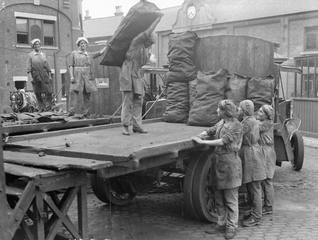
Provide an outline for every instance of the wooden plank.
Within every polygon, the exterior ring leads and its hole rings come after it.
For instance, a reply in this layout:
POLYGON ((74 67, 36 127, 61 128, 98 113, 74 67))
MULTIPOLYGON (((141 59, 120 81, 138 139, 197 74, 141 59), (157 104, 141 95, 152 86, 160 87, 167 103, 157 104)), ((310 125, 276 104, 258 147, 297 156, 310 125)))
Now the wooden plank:
POLYGON ((44 208, 44 203, 42 194, 40 191, 36 191, 35 197, 35 201, 33 203, 34 214, 35 230, 35 240, 41 240, 45 239, 44 218, 43 220, 44 208))
POLYGON ((40 190, 43 192, 48 192, 63 189, 79 186, 87 184, 87 179, 86 172, 82 171, 70 171, 66 172, 58 172, 60 173, 54 176, 51 176, 39 179, 36 180, 36 184, 38 185, 40 190))
POLYGON ((88 159, 78 158, 73 158, 57 156, 46 155, 41 157, 37 154, 27 153, 14 152, 4 151, 4 158, 6 163, 12 163, 26 166, 41 167, 46 168, 44 169, 60 170, 75 169, 90 170, 90 171, 109 167, 113 165, 111 161, 101 161, 88 159))
POLYGON ((23 189, 12 186, 6 186, 6 194, 8 195, 17 196, 21 196, 23 193, 23 189))
POLYGON ((93 131, 88 131, 70 134, 66 134, 59 136, 46 137, 45 139, 33 139, 16 142, 17 146, 8 144, 4 147, 14 147, 14 151, 28 147, 42 151, 46 150, 47 154, 80 157, 105 161, 112 160, 114 164, 121 161, 127 161, 131 154, 145 148, 151 148, 152 146, 163 145, 176 142, 189 141, 191 137, 197 135, 207 128, 204 127, 188 126, 184 124, 160 122, 154 122, 150 123, 144 124, 144 128, 149 131, 147 134, 133 134, 130 136, 123 136, 121 126, 113 128, 100 129, 93 131), (71 143, 69 148, 65 148, 65 143, 66 141, 71 143))
POLYGON ((7 240, 11 239, 10 233, 8 231, 8 223, 7 218, 9 211, 6 194, 5 181, 5 176, 4 165, 3 154, 2 129, 2 125, 0 121, 0 216, 1 214, 0 221, 0 239, 7 240))
POLYGON ((82 239, 88 239, 88 219, 87 200, 87 186, 85 185, 83 185, 79 187, 79 188, 77 196, 77 200, 78 220, 78 224, 79 234, 80 234, 82 239))
MULTIPOLYGON (((71 129, 67 129, 49 132, 27 134, 19 136, 11 136, 9 137, 7 142, 9 143, 13 142, 29 140, 36 139, 44 138, 63 135, 79 133, 86 132, 102 130, 104 129, 117 128, 122 126, 121 123, 115 123, 111 124, 107 124, 95 126, 87 127, 75 128, 71 129)), ((147 119, 142 122, 146 124, 155 122, 162 121, 161 119, 147 119)))
POLYGON ((35 186, 34 181, 29 181, 26 187, 23 192, 22 196, 20 198, 14 209, 11 213, 9 219, 9 231, 13 233, 13 235, 18 228, 25 215, 31 204, 35 196, 35 186))
POLYGON ((47 240, 54 240, 60 225, 63 223, 63 224, 73 236, 73 237, 77 239, 81 239, 81 237, 73 224, 70 220, 71 219, 67 216, 67 212, 73 201, 75 197, 78 190, 78 188, 71 188, 64 195, 59 207, 57 206, 49 195, 45 194, 44 200, 49 206, 52 210, 54 214, 52 218, 52 220, 49 226, 49 230, 47 236, 47 240))
POLYGON ((8 163, 4 163, 4 168, 6 173, 17 176, 26 177, 31 179, 41 177, 45 177, 57 175, 55 171, 41 169, 39 168, 28 167, 14 164, 8 163))
POLYGON ((66 122, 59 122, 37 123, 32 124, 10 125, 4 125, 3 130, 3 132, 9 135, 24 133, 47 131, 66 129, 82 127, 89 126, 103 125, 105 124, 116 123, 120 122, 120 117, 116 116, 112 117, 110 117, 93 119, 88 119, 78 120, 72 119, 66 122))

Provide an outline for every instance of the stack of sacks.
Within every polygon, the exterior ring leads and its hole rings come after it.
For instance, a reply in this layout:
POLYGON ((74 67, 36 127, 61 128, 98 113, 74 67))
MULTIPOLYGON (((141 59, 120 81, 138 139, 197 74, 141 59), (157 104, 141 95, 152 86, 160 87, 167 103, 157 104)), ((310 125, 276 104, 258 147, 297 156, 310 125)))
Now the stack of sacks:
POLYGON ((166 75, 167 89, 167 95, 166 110, 164 114, 164 120, 168 122, 186 122, 188 118, 189 110, 189 81, 190 81, 196 78, 196 68, 193 61, 195 44, 196 44, 197 36, 194 32, 187 31, 189 32, 179 33, 180 34, 174 33, 169 36, 169 49, 168 53, 169 67, 169 71, 166 75))
POLYGON ((228 83, 229 83, 228 79, 229 75, 227 69, 221 69, 215 73, 208 73, 198 72, 197 79, 197 84, 194 92, 195 96, 190 97, 194 100, 190 110, 188 122, 189 125, 204 126, 212 126, 217 123, 219 119, 217 113, 218 103, 222 100, 226 98, 225 95, 229 88, 228 83))
POLYGON ((230 78, 229 79, 229 89, 226 93, 227 100, 228 99, 230 99, 238 106, 240 102, 246 99, 247 97, 247 93, 248 77, 246 77, 236 74, 231 74, 230 78))
POLYGON ((267 104, 271 105, 272 103, 273 98, 274 94, 274 88, 275 82, 273 77, 271 76, 267 76, 269 77, 255 77, 251 78, 248 82, 247 91, 247 99, 253 100, 254 104, 254 110, 257 111, 262 105, 267 104))

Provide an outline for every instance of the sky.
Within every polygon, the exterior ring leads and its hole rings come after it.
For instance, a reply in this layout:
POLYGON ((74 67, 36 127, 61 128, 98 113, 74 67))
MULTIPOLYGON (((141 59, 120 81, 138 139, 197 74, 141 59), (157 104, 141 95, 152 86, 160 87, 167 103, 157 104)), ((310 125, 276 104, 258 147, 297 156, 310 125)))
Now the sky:
MULTIPOLYGON (((104 17, 113 16, 115 11, 115 6, 121 5, 122 7, 122 11, 126 14, 130 8, 132 6, 138 2, 140 1, 138 0, 83 0, 83 14, 85 17, 85 11, 89 9, 89 15, 93 18, 97 18, 104 17)), ((175 6, 181 5, 183 2, 183 0, 151 0, 151 2, 155 3, 160 9, 175 6)))

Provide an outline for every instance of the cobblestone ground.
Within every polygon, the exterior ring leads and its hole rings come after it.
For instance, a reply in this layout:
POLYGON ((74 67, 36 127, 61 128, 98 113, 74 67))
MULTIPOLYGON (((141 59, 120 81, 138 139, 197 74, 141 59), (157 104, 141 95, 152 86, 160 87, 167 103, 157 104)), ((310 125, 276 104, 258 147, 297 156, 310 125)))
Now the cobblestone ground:
MULTIPOLYGON (((89 230, 92 237, 97 240, 109 239, 115 240, 187 240, 224 239, 222 234, 207 235, 204 231, 211 228, 211 224, 197 221, 187 218, 184 213, 182 195, 183 194, 177 193, 170 194, 166 193, 137 196, 131 205, 120 208, 110 207, 96 199, 93 194, 89 194, 89 230)), ((293 171, 289 163, 285 163, 282 167, 278 167, 275 175, 274 184, 276 193, 275 198, 274 214, 270 216, 264 216, 262 224, 258 226, 247 228, 239 227, 238 233, 235 239, 240 240, 246 239, 253 240, 273 240, 277 239, 296 240, 314 240, 318 238, 318 148, 306 147, 305 152, 305 161, 303 169, 299 172, 293 171)))

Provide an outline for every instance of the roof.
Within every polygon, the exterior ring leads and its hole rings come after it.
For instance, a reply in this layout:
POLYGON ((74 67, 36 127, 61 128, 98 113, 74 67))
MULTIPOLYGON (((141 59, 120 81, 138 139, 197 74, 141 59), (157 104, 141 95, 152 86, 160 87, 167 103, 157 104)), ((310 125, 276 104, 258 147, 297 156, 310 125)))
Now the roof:
POLYGON ((173 7, 172 7, 161 9, 161 12, 164 14, 160 21, 155 30, 155 32, 160 31, 162 31, 171 30, 173 25, 176 21, 177 13, 181 6, 175 6, 173 7))
MULTIPOLYGON (((212 11, 208 13, 212 18, 210 23, 217 24, 229 22, 241 21, 262 18, 313 11, 318 9, 318 0, 237 0, 205 0, 205 4, 207 4, 212 11)), ((123 16, 112 16, 108 17, 83 20, 84 36, 90 38, 103 37, 112 36, 115 31, 122 20, 123 16)), ((164 15, 155 30, 155 32, 159 31, 159 32, 171 30, 176 21, 178 11, 182 6, 178 6, 161 9, 164 15)), ((192 1, 190 0, 185 0, 185 4, 192 1)))
POLYGON ((255 0, 206 0, 211 7, 212 11, 212 15, 214 19, 214 23, 220 23, 238 21, 276 16, 318 10, 318 1, 316 0, 255 0))
POLYGON ((109 16, 111 17, 97 18, 87 19, 83 21, 83 24, 84 36, 88 38, 94 38, 112 36, 119 25, 123 17, 124 16, 109 16))

